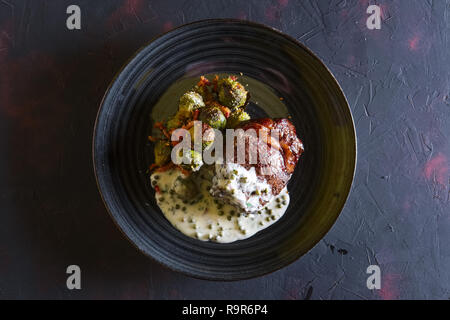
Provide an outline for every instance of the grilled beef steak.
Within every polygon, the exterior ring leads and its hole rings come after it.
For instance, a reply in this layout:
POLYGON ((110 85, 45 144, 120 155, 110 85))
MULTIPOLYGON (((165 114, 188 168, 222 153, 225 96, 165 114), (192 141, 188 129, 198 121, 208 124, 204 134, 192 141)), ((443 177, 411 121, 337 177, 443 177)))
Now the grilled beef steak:
POLYGON ((303 145, 297 136, 295 126, 287 119, 270 119, 250 120, 240 125, 237 129, 242 129, 234 144, 234 162, 227 161, 223 164, 217 164, 211 192, 215 196, 219 197, 243 209, 247 212, 253 212, 261 209, 285 188, 294 171, 299 158, 304 150, 303 145), (244 149, 238 147, 239 142, 244 149))
POLYGON ((273 195, 277 195, 285 188, 295 169, 299 158, 304 150, 303 144, 297 136, 295 126, 287 119, 274 119, 267 118, 248 121, 240 127, 246 132, 250 129, 254 129, 260 139, 254 137, 251 133, 246 135, 246 148, 258 143, 258 160, 256 164, 250 164, 250 157, 248 149, 246 152, 246 164, 243 165, 248 169, 254 166, 258 176, 266 179, 271 186, 273 195), (261 131, 266 132, 267 139, 261 139, 261 131))

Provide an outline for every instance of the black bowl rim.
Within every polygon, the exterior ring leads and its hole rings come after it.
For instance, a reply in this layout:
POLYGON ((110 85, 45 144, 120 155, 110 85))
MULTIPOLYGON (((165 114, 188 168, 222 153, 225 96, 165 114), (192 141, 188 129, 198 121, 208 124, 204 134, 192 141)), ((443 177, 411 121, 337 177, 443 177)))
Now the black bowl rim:
POLYGON ((260 23, 247 20, 228 18, 216 18, 199 20, 181 25, 154 37, 142 46, 128 59, 124 63, 116 73, 109 84, 101 101, 94 125, 92 141, 92 159, 93 169, 98 190, 104 205, 110 217, 118 229, 127 240, 139 251, 152 260, 169 270, 177 272, 199 280, 220 281, 226 282, 246 280, 264 276, 280 270, 292 264, 313 249, 328 233, 335 224, 346 204, 350 195, 356 171, 358 155, 358 144, 354 119, 348 100, 341 86, 334 75, 325 63, 310 49, 305 45, 293 37, 282 32, 274 27, 260 23), (123 71, 135 58, 139 53, 156 40, 176 30, 193 25, 208 23, 232 23, 245 24, 270 31, 275 33, 294 43, 306 51, 324 67, 334 81, 343 97, 349 113, 352 125, 353 136, 355 144, 354 152, 355 156, 351 182, 348 187, 345 198, 339 211, 327 230, 324 230, 312 247, 305 252, 297 255, 290 261, 278 268, 256 275, 237 277, 232 279, 200 276, 185 270, 175 268, 157 259, 139 247, 120 226, 104 197, 100 184, 96 164, 95 141, 97 134, 99 117, 102 112, 105 100, 117 79, 123 71))

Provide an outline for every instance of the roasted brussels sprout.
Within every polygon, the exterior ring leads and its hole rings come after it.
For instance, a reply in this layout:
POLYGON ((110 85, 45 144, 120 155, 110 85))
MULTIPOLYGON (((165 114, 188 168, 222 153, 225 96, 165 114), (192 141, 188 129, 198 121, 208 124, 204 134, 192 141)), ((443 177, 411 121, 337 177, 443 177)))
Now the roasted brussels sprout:
POLYGON ((162 166, 167 163, 170 159, 171 153, 171 149, 170 144, 168 141, 164 140, 160 140, 158 141, 157 141, 154 148, 155 164, 158 166, 162 166))
POLYGON ((204 102, 210 101, 213 100, 214 96, 213 93, 209 87, 205 85, 201 86, 196 85, 198 86, 194 87, 194 91, 202 96, 204 102))
POLYGON ((205 106, 202 96, 200 94, 196 92, 190 91, 183 95, 180 99, 178 114, 180 116, 188 117, 194 110, 201 108, 205 106))
POLYGON ((248 93, 243 86, 232 77, 228 77, 219 81, 218 86, 219 94, 218 92, 219 102, 225 106, 231 109, 236 109, 241 107, 245 105, 246 101, 247 101, 248 93))
POLYGON ((227 120, 226 118, 220 109, 221 108, 215 107, 205 107, 207 108, 203 108, 199 115, 198 119, 204 123, 208 124, 210 127, 221 130, 225 128, 227 120))
POLYGON ((229 129, 233 129, 236 128, 239 124, 243 122, 251 119, 249 115, 244 110, 240 109, 236 111, 232 113, 231 113, 230 117, 227 120, 227 126, 225 126, 229 129))
POLYGON ((226 118, 228 118, 230 115, 232 111, 227 107, 223 105, 216 101, 212 101, 207 104, 207 107, 216 107, 220 109, 226 118))
POLYGON ((179 159, 177 160, 181 160, 181 165, 184 169, 189 170, 195 172, 199 170, 203 166, 202 155, 194 150, 189 150, 191 151, 184 153, 181 149, 178 155, 179 159))
POLYGON ((175 181, 171 190, 182 200, 191 200, 197 196, 198 194, 198 190, 196 184, 189 178, 184 178, 178 177, 175 181))

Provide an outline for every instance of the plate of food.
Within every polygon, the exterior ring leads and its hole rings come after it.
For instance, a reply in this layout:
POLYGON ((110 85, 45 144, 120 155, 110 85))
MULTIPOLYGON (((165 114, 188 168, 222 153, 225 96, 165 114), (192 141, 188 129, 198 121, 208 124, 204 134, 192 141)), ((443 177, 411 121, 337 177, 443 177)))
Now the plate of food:
POLYGON ((317 56, 296 40, 270 27, 246 21, 218 19, 201 21, 182 26, 155 39, 136 53, 121 70, 111 84, 101 104, 94 131, 93 148, 94 167, 99 189, 106 207, 120 230, 141 251, 167 267, 194 277, 213 280, 238 280, 260 276, 277 270, 295 261, 311 249, 331 228, 343 208, 352 184, 356 162, 356 140, 353 119, 344 94, 334 77, 317 56))

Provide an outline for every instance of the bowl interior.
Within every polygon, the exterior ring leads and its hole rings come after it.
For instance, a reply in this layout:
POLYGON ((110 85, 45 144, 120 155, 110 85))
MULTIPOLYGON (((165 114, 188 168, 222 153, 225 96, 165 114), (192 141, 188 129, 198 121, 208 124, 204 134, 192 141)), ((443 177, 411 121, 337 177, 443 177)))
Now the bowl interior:
POLYGON ((186 25, 161 36, 139 51, 122 70, 112 84, 105 97, 98 115, 94 138, 94 163, 99 188, 107 208, 121 230, 142 251, 168 267, 195 277, 217 280, 235 280, 258 276, 278 269, 294 261, 313 247, 333 225, 345 202, 353 179, 356 155, 356 141, 352 117, 345 98, 337 82, 321 61, 307 49, 292 39, 274 30, 254 23, 232 20, 209 20, 186 25), (185 236, 172 227, 157 207, 149 180, 148 167, 153 161, 152 147, 147 138, 155 122, 175 113, 179 97, 197 82, 199 76, 207 74, 236 74, 242 83, 247 85, 253 97, 248 109, 253 117, 290 117, 306 148, 288 187, 291 195, 291 203, 284 217, 276 224, 248 239, 229 244, 202 242, 185 236))

